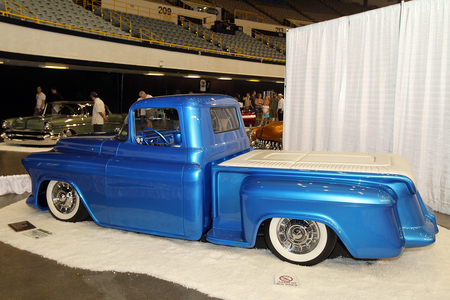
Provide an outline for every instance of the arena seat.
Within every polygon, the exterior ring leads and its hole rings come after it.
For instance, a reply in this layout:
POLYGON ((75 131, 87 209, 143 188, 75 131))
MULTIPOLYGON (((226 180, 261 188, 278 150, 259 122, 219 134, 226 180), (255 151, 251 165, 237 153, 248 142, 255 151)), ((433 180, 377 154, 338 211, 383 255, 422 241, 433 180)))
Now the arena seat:
POLYGON ((123 31, 107 22, 106 20, 103 20, 89 11, 71 1, 57 0, 40 0, 36 1, 30 0, 16 0, 14 1, 33 12, 37 15, 39 19, 47 21, 91 30, 100 31, 122 36, 131 36, 128 32, 123 31))

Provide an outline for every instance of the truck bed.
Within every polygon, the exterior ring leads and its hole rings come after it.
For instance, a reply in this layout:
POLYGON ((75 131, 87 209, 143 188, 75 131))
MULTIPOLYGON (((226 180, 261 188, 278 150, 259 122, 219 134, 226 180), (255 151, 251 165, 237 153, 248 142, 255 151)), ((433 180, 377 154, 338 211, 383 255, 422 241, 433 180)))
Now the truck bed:
POLYGON ((291 170, 314 171, 349 172, 354 173, 367 173, 406 176, 416 184, 416 180, 409 164, 404 157, 394 154, 368 153, 335 152, 303 151, 271 150, 255 150, 220 163, 221 166, 256 168, 293 169, 291 170))

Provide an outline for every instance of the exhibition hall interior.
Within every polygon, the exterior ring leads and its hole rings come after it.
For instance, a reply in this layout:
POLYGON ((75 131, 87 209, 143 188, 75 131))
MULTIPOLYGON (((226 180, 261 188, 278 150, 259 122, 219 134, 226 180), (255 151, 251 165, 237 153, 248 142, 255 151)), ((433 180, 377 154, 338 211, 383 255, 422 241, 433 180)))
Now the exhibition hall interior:
POLYGON ((0 0, 0 69, 3 100, 0 115, 0 299, 281 299, 285 298, 338 299, 446 299, 449 293, 450 201, 450 120, 450 0, 17 0, 0 0))

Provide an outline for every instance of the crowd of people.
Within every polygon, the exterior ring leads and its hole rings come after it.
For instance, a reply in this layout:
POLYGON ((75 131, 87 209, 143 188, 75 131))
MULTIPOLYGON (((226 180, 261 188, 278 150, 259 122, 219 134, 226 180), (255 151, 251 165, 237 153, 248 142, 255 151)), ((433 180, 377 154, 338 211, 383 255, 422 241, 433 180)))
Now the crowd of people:
POLYGON ((256 126, 262 126, 266 125, 271 122, 279 121, 283 121, 284 105, 284 99, 282 94, 271 93, 267 93, 263 100, 262 93, 258 93, 255 91, 247 92, 245 96, 241 99, 238 99, 242 104, 244 111, 251 111, 255 112, 256 116, 256 126))
MULTIPOLYGON (((248 92, 242 99, 238 96, 236 97, 238 101, 242 103, 242 107, 244 111, 253 111, 256 115, 256 121, 255 126, 264 126, 271 122, 279 121, 283 121, 284 105, 284 99, 281 93, 277 94, 273 92, 266 92, 266 96, 263 98, 262 94, 255 91, 248 92)), ((103 122, 107 120, 103 102, 98 96, 96 92, 91 92, 90 97, 94 102, 93 120, 94 132, 101 131, 102 129, 103 122)), ((35 116, 43 113, 46 100, 46 96, 42 91, 41 87, 37 86, 36 103, 34 113, 35 116)), ((55 87, 51 87, 51 92, 53 95, 51 102, 56 101, 62 101, 63 99, 62 95, 58 93, 55 87)), ((138 101, 144 99, 152 97, 141 90, 138 101)), ((138 114, 143 127, 144 127, 145 115, 138 114)))

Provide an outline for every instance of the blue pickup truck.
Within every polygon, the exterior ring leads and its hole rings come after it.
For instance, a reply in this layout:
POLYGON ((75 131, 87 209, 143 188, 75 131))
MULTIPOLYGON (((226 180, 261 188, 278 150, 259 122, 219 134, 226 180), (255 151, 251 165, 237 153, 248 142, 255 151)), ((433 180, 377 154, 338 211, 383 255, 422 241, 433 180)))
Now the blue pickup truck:
POLYGON ((250 146, 237 101, 230 97, 219 95, 182 95, 178 96, 157 97, 138 101, 131 106, 125 125, 117 135, 98 134, 80 135, 61 139, 51 152, 31 154, 23 159, 23 164, 32 179, 32 192, 26 204, 39 209, 47 209, 58 220, 73 222, 86 220, 89 216, 99 225, 120 229, 189 240, 199 240, 203 238, 212 243, 250 248, 254 246, 258 232, 263 233, 269 249, 282 260, 301 265, 313 265, 327 259, 339 238, 350 253, 357 258, 389 258, 399 256, 405 248, 423 247, 433 243, 438 230, 432 209, 424 204, 416 187, 415 178, 407 161, 399 155, 271 150, 253 150, 250 146))

